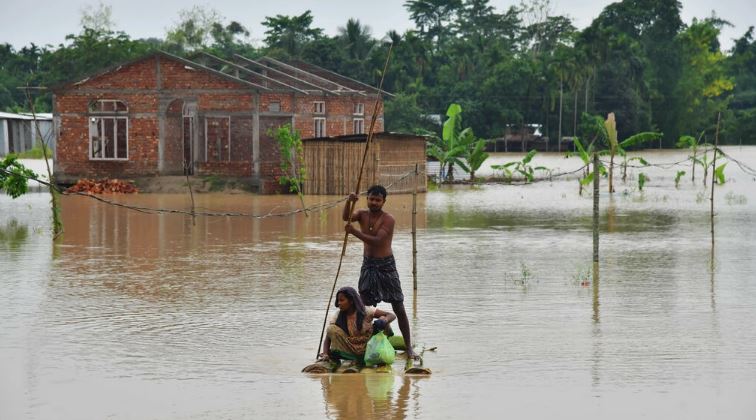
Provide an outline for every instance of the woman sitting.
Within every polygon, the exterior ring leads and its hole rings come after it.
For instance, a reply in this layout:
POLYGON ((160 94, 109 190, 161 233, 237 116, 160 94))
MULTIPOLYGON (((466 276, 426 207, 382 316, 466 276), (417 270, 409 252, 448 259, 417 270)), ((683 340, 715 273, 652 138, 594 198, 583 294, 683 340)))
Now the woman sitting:
POLYGON ((343 287, 337 291, 335 305, 339 310, 331 320, 326 331, 326 337, 323 344, 324 351, 319 355, 319 360, 340 359, 354 360, 362 363, 366 349, 366 345, 374 331, 383 330, 390 334, 389 324, 397 318, 393 313, 370 307, 366 308, 356 290, 351 287, 343 287))

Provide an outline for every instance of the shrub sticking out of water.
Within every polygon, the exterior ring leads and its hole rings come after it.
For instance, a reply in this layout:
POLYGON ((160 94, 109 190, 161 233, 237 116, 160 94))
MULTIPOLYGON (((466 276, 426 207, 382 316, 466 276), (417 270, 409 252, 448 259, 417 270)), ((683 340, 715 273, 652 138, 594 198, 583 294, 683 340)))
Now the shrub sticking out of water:
POLYGON ((505 282, 510 283, 517 287, 524 289, 529 288, 533 282, 533 274, 529 267, 523 262, 520 262, 520 271, 517 273, 510 273, 512 272, 505 273, 505 282))
POLYGON ((638 176, 638 187, 640 191, 644 191, 643 190, 645 184, 649 179, 646 174, 641 172, 638 176))
POLYGON ((679 186, 680 179, 686 174, 686 171, 682 170, 678 170, 675 177, 675 188, 678 188, 679 186))
POLYGON ((592 281, 592 269, 588 265, 583 267, 578 267, 577 272, 573 274, 572 279, 572 284, 581 286, 586 287, 590 285, 592 281))
POLYGON ((541 166, 534 167, 529 164, 538 151, 531 149, 521 161, 508 162, 500 165, 491 165, 491 168, 497 171, 501 171, 502 176, 507 183, 513 182, 514 176, 519 176, 529 183, 535 181, 535 171, 543 171, 548 173, 550 178, 551 174, 548 168, 541 166))
POLYGON ((728 205, 743 205, 747 204, 747 200, 746 196, 738 194, 734 194, 731 190, 724 197, 728 205))

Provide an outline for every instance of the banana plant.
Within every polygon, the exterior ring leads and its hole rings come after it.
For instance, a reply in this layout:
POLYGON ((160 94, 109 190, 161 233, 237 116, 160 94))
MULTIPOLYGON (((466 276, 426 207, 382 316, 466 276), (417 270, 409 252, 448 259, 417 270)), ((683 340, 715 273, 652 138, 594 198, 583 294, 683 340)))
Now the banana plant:
POLYGON ((714 174, 714 178, 718 184, 723 184, 726 182, 725 179, 724 171, 725 167, 728 163, 726 162, 716 168, 715 169, 714 174))
MULTIPOLYGON (((574 143, 576 150, 575 155, 579 156, 584 164, 583 176, 579 181, 579 194, 582 195, 583 187, 593 182, 594 172, 590 170, 590 166, 592 163, 592 156, 595 151, 595 141, 590 143, 587 148, 583 146, 582 142, 577 137, 574 139, 574 143)), ((606 169, 603 165, 599 165, 599 173, 602 175, 606 174, 606 169)))
POLYGON ((475 137, 471 128, 467 128, 460 133, 461 144, 465 145, 464 155, 463 155, 465 162, 459 162, 460 167, 466 172, 468 172, 472 181, 475 181, 475 173, 489 157, 489 155, 485 150, 485 140, 479 139, 475 137))
POLYGON ((677 171, 674 182, 675 182, 675 188, 679 188, 679 184, 680 180, 686 173, 684 170, 681 170, 677 171))
POLYGON ((515 174, 521 175, 528 183, 534 181, 535 177, 535 171, 539 170, 548 172, 550 170, 543 166, 532 167, 530 163, 537 152, 536 150, 531 150, 519 161, 514 161, 499 165, 491 165, 492 169, 497 170, 501 170, 504 177, 507 182, 511 182, 515 174))
POLYGON ((693 159, 694 167, 697 164, 701 166, 704 171, 703 180, 703 185, 706 186, 706 180, 708 176, 710 166, 713 170, 712 175, 712 182, 716 182, 721 184, 725 183, 724 170, 728 162, 724 163, 715 168, 713 167, 715 158, 723 156, 718 149, 714 149, 714 153, 710 161, 709 156, 705 151, 701 157, 693 159))
POLYGON ((688 148, 692 154, 689 157, 692 163, 691 182, 695 182, 695 168, 698 160, 697 155, 699 146, 704 146, 701 142, 704 133, 703 130, 697 139, 692 136, 688 135, 684 135, 679 138, 676 146, 680 148, 688 148))
POLYGON ((437 159, 440 164, 441 179, 445 179, 454 180, 454 165, 456 164, 463 168, 467 167, 462 160, 468 147, 463 140, 473 136, 471 128, 461 129, 461 115, 462 109, 459 104, 453 103, 448 108, 446 114, 448 118, 443 125, 441 138, 434 136, 427 150, 428 155, 437 159))
POLYGON ((652 141, 657 140, 662 137, 662 133, 654 132, 642 132, 631 136, 619 143, 618 148, 618 154, 623 157, 622 170, 622 179, 623 183, 626 182, 628 163, 634 160, 638 161, 645 166, 649 163, 641 157, 635 157, 628 159, 627 154, 627 148, 652 141))

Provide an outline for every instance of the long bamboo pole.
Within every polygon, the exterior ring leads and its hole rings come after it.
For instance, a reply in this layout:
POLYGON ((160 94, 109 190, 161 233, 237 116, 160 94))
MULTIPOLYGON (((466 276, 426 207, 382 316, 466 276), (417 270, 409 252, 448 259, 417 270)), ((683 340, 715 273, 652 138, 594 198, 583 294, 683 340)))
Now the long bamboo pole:
POLYGON ((711 184, 710 207, 711 237, 712 259, 711 263, 713 269, 714 243, 715 245, 714 232, 714 192, 716 180, 716 159, 718 151, 718 138, 720 125, 721 111, 718 115, 715 137, 715 143, 714 154, 712 162, 712 180, 711 184))
POLYGON ((30 91, 32 89, 46 89, 27 86, 19 89, 23 89, 27 98, 35 127, 37 135, 42 143, 43 155, 45 161, 48 178, 50 185, 49 189, 51 196, 51 201, 53 225, 53 238, 58 238, 63 232, 63 227, 62 222, 60 219, 60 199, 58 190, 55 187, 55 182, 52 169, 51 169, 48 157, 49 144, 43 138, 37 118, 34 103, 30 91))
MULTIPOLYGON (((368 153, 373 138, 375 126, 382 101, 382 88, 390 59, 393 46, 391 42, 387 55, 378 89, 378 97, 375 103, 368 134, 363 154, 359 172, 355 189, 355 194, 359 195, 361 182, 368 153)), ((335 289, 342 265, 348 242, 349 234, 345 232, 340 258, 329 299, 327 303, 317 351, 316 358, 320 355, 327 319, 335 289)), ((350 219, 353 212, 354 206, 354 202, 348 199, 347 204, 348 212, 350 219)))
POLYGON ((593 157, 593 257, 594 271, 597 271, 599 259, 599 197, 600 193, 599 188, 599 181, 600 177, 598 153, 594 152, 593 157))
POLYGON ((417 289, 417 247, 416 243, 417 233, 417 201, 418 179, 419 173, 418 162, 415 165, 415 170, 412 211, 412 257, 413 289, 416 293, 417 289))

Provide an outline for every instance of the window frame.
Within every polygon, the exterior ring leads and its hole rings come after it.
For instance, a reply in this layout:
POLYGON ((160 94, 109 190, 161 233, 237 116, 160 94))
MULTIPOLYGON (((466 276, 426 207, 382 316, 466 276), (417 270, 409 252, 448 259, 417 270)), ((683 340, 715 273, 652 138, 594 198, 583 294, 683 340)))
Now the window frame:
POLYGON ((365 118, 354 118, 353 121, 353 133, 356 134, 364 134, 365 132, 364 122, 365 118), (357 130, 357 126, 359 123, 360 129, 361 130, 357 130))
POLYGON ((327 137, 327 127, 326 118, 324 117, 315 117, 314 119, 313 117, 314 127, 314 137, 316 138, 320 138, 327 137), (322 124, 322 133, 318 134, 319 130, 319 124, 322 124))
POLYGON ((353 114, 356 115, 364 116, 365 113, 364 108, 364 103, 356 103, 355 105, 355 109, 353 114))
POLYGON ((92 161, 129 161, 129 133, 130 125, 128 113, 128 106, 126 102, 118 99, 97 99, 89 103, 87 119, 88 125, 88 159, 92 161), (102 138, 107 138, 107 133, 104 133, 106 128, 106 121, 112 121, 113 133, 113 157, 109 157, 105 156, 107 148, 102 138), (119 142, 118 144, 119 132, 118 125, 119 120, 124 120, 125 132, 124 138, 125 144, 125 157, 119 157, 119 142), (99 141, 99 156, 95 156, 94 149, 95 136, 99 141), (113 104, 113 110, 103 110, 105 103, 113 104), (123 109, 119 110, 119 103, 123 109))
POLYGON ((313 114, 316 114, 321 115, 325 114, 325 101, 313 101, 313 114))

